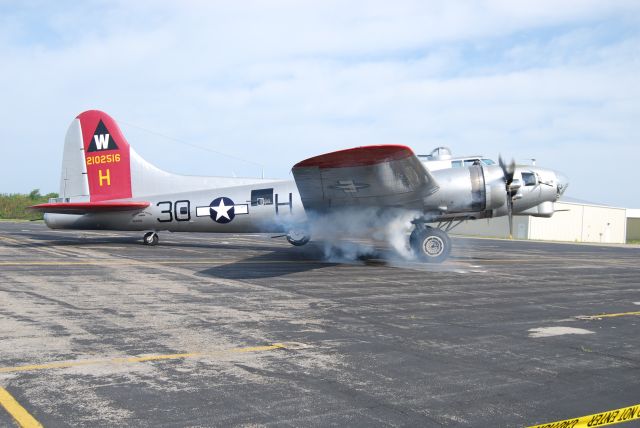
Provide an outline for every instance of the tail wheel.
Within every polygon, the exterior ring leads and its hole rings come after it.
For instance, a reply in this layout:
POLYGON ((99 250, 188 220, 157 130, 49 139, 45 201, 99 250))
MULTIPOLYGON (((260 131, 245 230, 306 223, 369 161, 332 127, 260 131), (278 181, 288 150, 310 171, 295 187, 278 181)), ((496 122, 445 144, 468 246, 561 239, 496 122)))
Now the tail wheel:
POLYGON ((412 233, 410 237, 410 244, 413 251, 420 260, 430 263, 442 263, 449 257, 451 250, 451 241, 448 235, 444 232, 438 229, 427 227, 425 228, 416 228, 412 233))
POLYGON ((143 241, 145 245, 147 245, 154 246, 158 244, 159 240, 158 234, 155 232, 149 232, 144 235, 143 241))
POLYGON ((295 246, 302 246, 306 244, 310 241, 310 236, 305 230, 295 229, 297 230, 292 230, 287 233, 286 238, 289 243, 295 246))

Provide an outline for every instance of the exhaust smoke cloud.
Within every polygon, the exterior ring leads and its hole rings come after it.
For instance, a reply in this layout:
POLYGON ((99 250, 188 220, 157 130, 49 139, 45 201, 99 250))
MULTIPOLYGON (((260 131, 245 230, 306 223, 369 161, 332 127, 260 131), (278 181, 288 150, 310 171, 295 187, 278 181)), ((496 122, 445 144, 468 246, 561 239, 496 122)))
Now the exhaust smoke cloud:
POLYGON ((364 257, 382 257, 388 260, 400 258, 407 260, 413 259, 414 255, 409 247, 408 238, 413 228, 412 221, 420 216, 420 212, 401 209, 353 208, 346 208, 333 211, 326 214, 310 214, 309 219, 310 233, 314 241, 322 246, 325 258, 330 261, 352 261, 364 257), (376 242, 386 244, 393 250, 393 255, 386 251, 381 253, 375 249, 376 242))

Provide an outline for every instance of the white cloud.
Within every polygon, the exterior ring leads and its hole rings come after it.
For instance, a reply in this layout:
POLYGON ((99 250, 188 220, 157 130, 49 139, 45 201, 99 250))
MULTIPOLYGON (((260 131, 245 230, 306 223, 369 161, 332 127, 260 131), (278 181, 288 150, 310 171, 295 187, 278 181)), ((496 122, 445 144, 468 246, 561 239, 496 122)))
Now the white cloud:
MULTIPOLYGON (((87 108, 101 108, 122 121, 265 164, 267 175, 285 177, 295 161, 329 150, 364 144, 403 143, 427 153, 435 145, 449 145, 458 153, 512 154, 519 159, 537 157, 540 163, 565 171, 572 179, 570 194, 581 198, 626 205, 638 204, 640 191, 611 185, 610 179, 594 180, 591 165, 604 164, 599 170, 612 172, 616 181, 633 182, 632 172, 619 169, 620 160, 637 157, 640 68, 637 2, 586 1, 354 2, 148 2, 31 4, 5 7, 0 19, 0 54, 5 60, 0 70, 2 155, 0 175, 1 191, 55 190, 65 128, 74 116, 87 108)), ((130 141, 149 161, 176 172, 210 174, 251 174, 252 166, 181 146, 132 126, 122 125, 130 141)))

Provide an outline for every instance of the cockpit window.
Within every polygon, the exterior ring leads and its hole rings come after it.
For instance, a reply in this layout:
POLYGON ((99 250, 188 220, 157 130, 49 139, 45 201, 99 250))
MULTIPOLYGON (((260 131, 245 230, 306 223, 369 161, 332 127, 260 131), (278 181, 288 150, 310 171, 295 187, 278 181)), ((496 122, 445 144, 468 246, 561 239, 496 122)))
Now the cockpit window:
POLYGON ((486 165, 495 165, 495 162, 493 160, 489 159, 485 159, 487 158, 480 160, 486 165))
POLYGON ((453 168, 457 168, 462 167, 462 161, 458 160, 451 162, 451 167, 453 168))
POLYGON ((475 165, 479 165, 480 161, 479 159, 466 159, 468 160, 464 160, 464 165, 465 167, 469 167, 475 165))
POLYGON ((522 172, 522 179, 525 186, 533 186, 537 185, 537 179, 534 173, 528 172, 522 172))

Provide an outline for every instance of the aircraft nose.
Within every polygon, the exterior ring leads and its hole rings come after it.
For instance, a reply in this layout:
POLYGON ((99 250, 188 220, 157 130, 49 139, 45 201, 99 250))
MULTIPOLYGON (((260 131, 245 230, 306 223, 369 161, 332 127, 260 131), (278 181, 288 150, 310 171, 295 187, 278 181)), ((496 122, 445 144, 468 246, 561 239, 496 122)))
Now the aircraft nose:
POLYGON ((560 197, 566 190, 569 184, 569 180, 567 176, 561 173, 556 171, 555 173, 556 177, 557 192, 557 196, 560 197))

